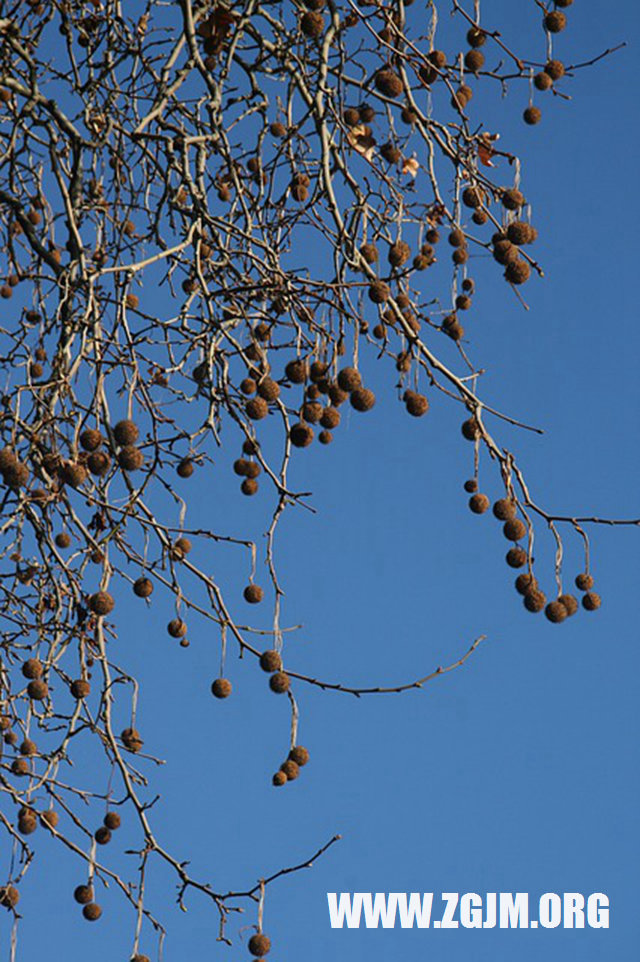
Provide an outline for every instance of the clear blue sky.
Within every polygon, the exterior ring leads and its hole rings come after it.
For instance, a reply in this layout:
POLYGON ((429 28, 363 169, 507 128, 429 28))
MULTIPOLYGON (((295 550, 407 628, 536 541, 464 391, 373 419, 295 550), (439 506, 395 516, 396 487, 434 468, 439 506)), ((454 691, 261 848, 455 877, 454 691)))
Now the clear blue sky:
MULTIPOLYGON (((306 872, 276 882, 267 892, 265 919, 275 961, 377 962, 410 957, 440 962, 540 962, 637 960, 640 941, 638 725, 638 531, 622 528, 593 530, 593 569, 603 601, 602 611, 555 626, 524 612, 503 559, 506 546, 496 521, 470 515, 461 485, 470 472, 471 447, 459 438, 460 409, 437 398, 427 419, 410 420, 392 396, 393 373, 366 356, 362 366, 379 399, 371 415, 347 417, 330 451, 315 446, 296 457, 295 487, 314 491, 315 516, 300 511, 285 518, 278 542, 287 623, 305 622, 286 655, 290 668, 359 685, 408 681, 456 658, 479 633, 488 639, 463 669, 407 695, 354 698, 299 686, 300 740, 313 755, 301 778, 281 792, 270 788, 270 776, 287 750, 288 704, 272 695, 253 665, 228 658, 235 694, 225 703, 214 702, 207 688, 217 669, 217 643, 204 623, 194 629, 186 652, 170 643, 163 629, 171 607, 158 601, 149 617, 123 594, 118 610, 129 669, 143 678, 139 721, 147 743, 168 761, 157 777, 156 832, 217 888, 245 888, 262 875, 306 858, 337 832, 344 839, 306 872), (611 929, 574 931, 331 931, 325 892, 355 891, 606 892, 611 899, 611 929)), ((535 251, 548 276, 528 283, 526 314, 489 264, 473 264, 479 287, 468 329, 471 355, 485 368, 484 395, 496 406, 546 429, 543 438, 500 427, 504 445, 517 450, 535 496, 552 511, 637 517, 639 353, 637 294, 637 4, 628 0, 614 6, 576 0, 557 50, 565 61, 586 59, 625 39, 630 46, 565 84, 573 103, 540 98, 544 122, 531 130, 518 120, 527 98, 522 84, 492 108, 504 144, 524 157, 523 185, 540 235, 535 251)), ((100 893, 105 916, 95 925, 84 924, 71 898, 80 866, 39 832, 38 863, 22 885, 20 959, 108 962, 128 959, 133 919, 116 892, 100 893)), ((186 915, 173 906, 173 879, 158 866, 150 885, 150 903, 167 923, 166 962, 248 958, 246 947, 216 945, 217 917, 200 896, 190 895, 186 915)), ((259 538, 272 501, 266 484, 255 499, 240 499, 224 463, 194 480, 189 520, 194 526, 218 514, 228 530, 259 538)), ((542 39, 522 33, 519 4, 498 0, 483 4, 484 23, 497 23, 518 49, 542 49, 542 39)), ((568 535, 567 573, 582 570, 577 543, 568 535)), ((552 547, 541 531, 538 551, 549 579, 552 547)), ((0 957, 9 959, 7 918, 0 919, 0 957)), ((118 841, 120 851, 137 840, 124 827, 118 841)), ((495 479, 486 471, 488 495, 499 495, 495 479)), ((142 948, 153 957, 154 942, 148 938, 142 948)))

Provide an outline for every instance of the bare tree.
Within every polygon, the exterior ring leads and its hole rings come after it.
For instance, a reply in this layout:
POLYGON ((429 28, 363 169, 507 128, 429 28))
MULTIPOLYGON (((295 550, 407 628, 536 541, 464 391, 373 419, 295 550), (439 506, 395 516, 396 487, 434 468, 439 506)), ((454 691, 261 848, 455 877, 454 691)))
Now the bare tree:
POLYGON ((573 0, 531 1, 539 22, 528 52, 514 50, 498 25, 480 18, 480 2, 396 2, 340 0, 138 3, 28 0, 2 4, 0 82, 0 231, 4 280, 0 289, 12 319, 1 328, 4 387, 0 420, 2 443, 1 639, 2 822, 14 847, 13 867, 0 896, 18 924, 19 884, 38 852, 30 837, 40 825, 84 864, 75 897, 88 921, 100 918, 100 884, 114 884, 133 910, 132 958, 144 962, 154 929, 162 943, 162 922, 145 901, 145 878, 159 859, 175 870, 181 904, 193 888, 209 897, 220 917, 220 938, 229 941, 228 916, 245 901, 257 907, 250 953, 262 957, 270 948, 261 923, 265 887, 297 865, 236 893, 193 876, 153 833, 149 803, 156 744, 136 727, 137 683, 116 651, 119 593, 130 591, 148 605, 162 592, 176 604, 165 631, 185 647, 190 616, 209 619, 219 633, 222 668, 211 689, 217 699, 232 694, 223 663, 230 647, 267 673, 271 691, 288 696, 292 711, 291 750, 272 778, 275 787, 297 778, 310 755, 297 741, 297 692, 306 684, 358 694, 414 689, 465 662, 480 642, 476 640, 447 667, 407 683, 360 688, 290 670, 273 538, 285 510, 308 505, 308 495, 295 489, 295 461, 312 442, 329 446, 346 404, 365 415, 376 403, 364 375, 375 359, 392 372, 393 390, 411 417, 427 416, 432 396, 459 405, 462 436, 470 443, 469 508, 480 515, 492 507, 477 482, 481 459, 505 489, 491 510, 502 525, 525 608, 560 623, 581 607, 563 580, 563 536, 577 536, 585 545, 585 567, 574 580, 587 612, 601 606, 590 572, 587 526, 639 521, 557 516, 533 498, 514 454, 500 443, 500 426, 520 422, 489 405, 479 391, 482 371, 470 355, 462 319, 473 312, 472 252, 489 254, 484 272, 501 271, 507 296, 523 299, 523 285, 543 271, 534 254, 537 233, 518 158, 474 115, 474 90, 521 85, 525 124, 537 124, 587 63, 563 64, 561 44, 573 0), (234 467, 240 498, 267 486, 274 496, 263 552, 254 537, 189 527, 188 479, 210 463, 223 441, 238 452, 234 467), (196 538, 245 555, 247 575, 243 585, 220 583, 190 559, 196 538), (125 813, 139 823, 141 843, 135 879, 127 881, 109 866, 108 843, 125 813), (110 788, 95 794, 68 765, 79 735, 92 739, 110 788), (248 604, 273 603, 270 632, 240 623, 232 612, 241 593, 248 604), (547 592, 533 567, 534 533, 550 527, 557 551, 545 560, 547 592), (438 17, 453 15, 459 45, 445 51, 438 47, 438 17))

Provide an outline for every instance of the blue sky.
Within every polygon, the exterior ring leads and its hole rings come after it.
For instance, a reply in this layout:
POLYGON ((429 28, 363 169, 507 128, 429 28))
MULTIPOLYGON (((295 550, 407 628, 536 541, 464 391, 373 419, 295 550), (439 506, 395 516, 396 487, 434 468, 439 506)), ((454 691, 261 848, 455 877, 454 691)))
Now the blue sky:
MULTIPOLYGON (((604 606, 557 627, 524 611, 503 558, 507 546, 494 519, 470 515, 461 483, 471 474, 471 447, 459 436, 460 409, 437 396, 426 419, 411 420, 393 397, 394 373, 368 355, 361 365, 379 400, 369 415, 349 414, 328 451, 317 446, 297 455, 292 473, 297 489, 312 490, 316 515, 296 510, 285 517, 277 540, 287 623, 305 625, 287 644, 287 665, 313 676, 361 685, 407 682, 457 658, 480 633, 488 638, 462 669, 408 694, 356 698, 299 685, 300 739, 313 756, 300 779, 279 792, 269 779, 287 749, 288 704, 267 691, 266 677, 230 652, 226 666, 235 694, 223 704, 210 699, 207 682, 217 674, 217 642, 206 623, 194 627, 187 651, 170 643, 163 630, 170 602, 154 604, 150 615, 123 594, 121 643, 131 672, 143 680, 139 720, 148 744, 168 762, 157 774, 156 834, 217 888, 246 888, 260 877, 305 859, 337 832, 343 839, 309 870, 278 881, 268 889, 264 923, 276 962, 305 958, 376 962, 410 954, 439 962, 557 960, 636 959, 640 940, 638 727, 637 530, 602 527, 592 529, 593 571, 604 606), (611 900, 611 929, 574 931, 331 931, 325 892, 356 891, 555 892, 605 892, 611 900)), ((489 264, 472 264, 479 286, 468 326, 469 350, 486 372, 483 394, 496 407, 545 429, 543 437, 492 424, 504 445, 516 451, 535 498, 552 512, 637 517, 638 326, 637 313, 636 66, 637 6, 628 0, 605 12, 603 5, 578 1, 570 9, 571 26, 558 45, 566 61, 588 58, 625 39, 630 46, 567 83, 572 103, 541 99, 544 123, 529 129, 518 120, 527 98, 522 87, 488 103, 505 146, 524 157, 523 184, 540 235, 535 252, 547 275, 526 285, 527 313, 489 264)), ((128 959, 133 921, 116 892, 100 894, 105 914, 95 927, 83 923, 70 896, 79 880, 77 862, 40 833, 37 864, 22 886, 20 960, 63 957, 70 962, 128 959)), ((217 917, 200 896, 190 895, 186 915, 173 906, 173 879, 159 865, 149 881, 150 903, 169 927, 165 961, 248 958, 244 944, 216 945, 217 917)), ((219 516, 229 530, 259 538, 273 503, 266 484, 255 499, 240 499, 226 466, 237 454, 231 450, 207 476, 194 477, 189 519, 194 526, 219 516)), ((520 6, 499 0, 483 6, 507 38, 519 36, 520 6)), ((553 546, 541 529, 536 552, 550 588, 553 546)), ((567 531, 567 576, 582 569, 578 543, 567 531)), ((213 554, 211 565, 229 564, 229 578, 241 575, 240 562, 213 554)), ((485 468, 483 491, 500 496, 495 476, 485 468)), ((1 957, 8 958, 8 921, 0 920, 1 957)), ((125 824, 119 837, 120 852, 137 840, 125 824)), ((154 941, 148 936, 142 949, 153 957, 154 941)), ((241 924, 256 923, 250 909, 241 924)))

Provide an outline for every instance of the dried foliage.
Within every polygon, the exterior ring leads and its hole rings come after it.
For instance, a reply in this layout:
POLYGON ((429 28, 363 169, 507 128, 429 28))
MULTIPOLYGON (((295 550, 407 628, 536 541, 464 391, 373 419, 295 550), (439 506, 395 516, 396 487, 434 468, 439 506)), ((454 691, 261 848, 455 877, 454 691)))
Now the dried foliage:
MULTIPOLYGON (((525 608, 560 623, 579 606, 562 582, 562 532, 577 533, 589 548, 583 525, 603 519, 556 517, 533 501, 515 458, 493 434, 513 418, 489 408, 478 393, 479 368, 468 356, 462 317, 474 319, 470 254, 487 254, 482 272, 500 271, 509 297, 543 271, 532 253, 537 235, 518 159, 473 114, 477 85, 521 86, 525 123, 537 124, 569 86, 579 66, 562 64, 562 36, 575 11, 533 1, 538 26, 516 54, 496 24, 484 21, 476 4, 361 1, 128 3, 29 0, 5 5, 0 27, 0 237, 4 325, 0 330, 4 388, 0 416, 2 486, 0 720, 3 736, 1 820, 14 845, 13 867, 0 892, 0 903, 19 920, 19 884, 38 849, 26 836, 47 831, 80 860, 76 899, 86 920, 98 920, 101 885, 109 881, 133 907, 133 957, 139 961, 163 923, 145 903, 145 876, 158 858, 175 870, 181 904, 193 888, 209 897, 220 914, 220 937, 228 941, 227 917, 246 901, 257 903, 257 931, 247 946, 257 956, 271 947, 261 928, 265 886, 290 868, 241 893, 194 879, 153 833, 147 788, 157 747, 136 726, 137 687, 118 644, 119 610, 127 590, 149 606, 156 628, 187 647, 190 616, 205 617, 218 627, 223 669, 210 688, 217 699, 234 696, 223 666, 227 643, 246 655, 241 671, 264 670, 271 692, 288 696, 293 718, 290 752, 272 779, 277 787, 301 776, 310 754, 297 741, 296 689, 303 683, 358 694, 418 688, 447 668, 405 685, 359 689, 290 671, 283 645, 281 595, 273 549, 274 533, 284 510, 307 501, 295 487, 295 462, 310 444, 330 444, 346 404, 370 418, 377 399, 366 381, 376 357, 409 417, 433 417, 436 398, 459 405, 462 437, 471 443, 473 474, 464 484, 472 513, 488 512, 491 499, 478 489, 478 463, 487 459, 498 493, 492 512, 502 525, 525 608), (223 439, 238 452, 233 467, 240 499, 269 488, 274 502, 262 558, 250 532, 242 539, 222 530, 191 530, 187 511, 189 478, 210 468, 223 439), (220 583, 192 560, 192 546, 207 539, 223 549, 246 552, 246 578, 238 585, 220 583), (134 881, 122 879, 108 863, 124 818, 138 822, 141 841, 134 881), (82 767, 66 771, 80 736, 104 756, 105 791, 84 788, 82 767), (548 600, 532 570, 535 527, 550 527, 557 541, 548 600), (249 605, 273 605, 273 625, 267 637, 232 616, 241 595, 249 605), (453 14, 458 46, 438 49, 438 15, 453 14), (169 624, 155 609, 159 597, 176 605, 169 624)), ((599 607, 586 551, 585 571, 575 580, 587 612, 599 607)))

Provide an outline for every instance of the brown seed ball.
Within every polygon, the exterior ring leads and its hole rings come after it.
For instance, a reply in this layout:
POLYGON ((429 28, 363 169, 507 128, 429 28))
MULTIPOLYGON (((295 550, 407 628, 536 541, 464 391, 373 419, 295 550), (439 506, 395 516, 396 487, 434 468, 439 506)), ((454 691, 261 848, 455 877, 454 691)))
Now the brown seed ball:
POLYGON ((41 813, 41 819, 50 827, 55 829, 57 827, 59 820, 59 816, 57 812, 53 809, 49 809, 41 813))
POLYGON ((246 405, 245 409, 248 417, 253 420, 260 420, 264 418, 268 415, 268 403, 261 397, 250 398, 246 405))
POLYGON ((289 781, 295 780, 300 774, 298 763, 288 758, 280 767, 280 771, 283 772, 289 781))
POLYGON ((250 456, 257 454, 259 449, 259 445, 256 440, 252 439, 245 439, 243 442, 242 449, 243 453, 250 456))
POLYGON ((375 116, 375 109, 371 106, 367 104, 362 104, 358 106, 359 117, 361 122, 366 124, 370 124, 374 120, 375 116))
MULTIPOLYGON (((69 462, 64 464, 61 470, 61 476, 63 481, 75 488, 79 487, 88 479, 88 472, 82 463, 73 463, 69 462)), ((90 458, 97 457, 102 452, 96 452, 96 454, 90 455, 90 458)))
POLYGON ((511 243, 508 239, 498 241, 494 245, 493 256, 496 261, 501 264, 506 265, 518 259, 518 248, 511 243))
POLYGON ((8 909, 13 909, 18 904, 20 897, 18 889, 11 885, 0 887, 0 905, 8 909))
POLYGON ((443 69, 446 65, 447 61, 446 54, 441 50, 435 49, 428 54, 427 58, 430 62, 434 66, 438 69, 443 69))
POLYGON ((411 250, 408 244, 403 241, 398 241, 389 247, 388 256, 389 264, 393 267, 399 267, 405 264, 409 259, 411 255, 411 250))
POLYGON ((325 428, 330 429, 337 427, 340 423, 341 417, 340 412, 334 407, 329 406, 324 409, 320 421, 321 425, 325 428))
POLYGON ((483 46, 486 42, 486 35, 479 27, 471 27, 468 31, 466 36, 467 42, 471 47, 477 48, 483 46))
POLYGON ((579 605, 577 600, 572 594, 563 594, 559 596, 558 601, 565 607, 568 616, 572 616, 578 611, 579 605))
POLYGON ((143 746, 144 743, 138 731, 133 728, 126 728, 121 734, 121 740, 126 748, 133 753, 139 752, 143 746))
POLYGON ((506 555, 506 561, 509 566, 516 569, 522 567, 527 563, 528 557, 526 552, 522 547, 516 546, 509 549, 506 555))
POLYGON ((71 539, 68 533, 62 532, 55 536, 55 542, 56 546, 63 549, 69 547, 71 543, 71 539))
POLYGON ((575 581, 576 586, 579 590, 584 591, 589 591, 593 587, 594 583, 594 579, 590 574, 586 573, 581 573, 576 576, 575 581))
POLYGON ((136 446, 129 445, 124 447, 118 452, 117 457, 118 464, 123 470, 132 471, 140 469, 145 461, 142 453, 136 446))
POLYGON ((135 581, 133 585, 133 591, 136 596, 142 598, 148 598, 153 593, 154 587, 153 583, 149 578, 142 576, 135 581))
POLYGON ((545 611, 545 615, 548 620, 553 623, 560 623, 566 619, 568 615, 567 609, 565 607, 559 600, 555 600, 546 605, 545 611))
POLYGON ((261 602, 264 597, 264 591, 260 586, 253 584, 249 584, 244 588, 243 595, 245 601, 251 604, 256 604, 261 602))
POLYGON ((293 425, 292 426, 289 434, 291 442, 295 447, 301 448, 309 446, 313 442, 314 433, 313 428, 308 423, 300 422, 293 425))
POLYGON ((473 93, 472 89, 467 84, 462 84, 456 91, 451 99, 451 106, 462 112, 466 107, 469 101, 472 99, 473 93))
POLYGON ((113 609, 115 605, 113 597, 107 591, 100 591, 91 595, 88 600, 88 606, 91 611, 96 614, 102 616, 109 614, 113 609))
POLYGON ((558 33, 565 29, 567 22, 566 15, 560 11, 556 10, 547 13, 544 18, 544 28, 551 33, 558 33))
POLYGON ((96 921, 101 917, 102 913, 102 909, 98 904, 94 903, 90 903, 85 905, 82 911, 84 918, 89 921, 96 921))
POLYGON ((526 536, 527 530, 525 525, 519 518, 515 518, 506 521, 503 527, 503 531, 505 538, 514 542, 522 539, 526 536))
POLYGON ((272 778, 272 782, 273 786, 277 787, 281 787, 287 783, 287 778, 283 771, 279 771, 274 774, 272 778))
POLYGON ((281 391, 279 384, 269 377, 265 377, 259 384, 257 389, 259 396, 268 402, 273 402, 279 398, 281 391))
POLYGON ((507 227, 507 236, 509 241, 516 245, 524 245, 532 242, 534 231, 528 223, 520 221, 515 221, 507 227))
POLYGON ((95 550, 90 553, 90 559, 92 563, 97 564, 103 564, 105 557, 103 552, 98 549, 95 550))
POLYGON ((302 767, 308 763, 310 757, 309 752, 304 746, 294 746, 289 753, 289 759, 295 762, 300 767, 302 767))
POLYGON ((478 225, 483 225, 488 221, 488 216, 487 212, 483 210, 477 209, 472 215, 472 221, 478 225))
POLYGON ((113 831, 118 829, 121 825, 121 820, 120 816, 117 812, 111 811, 105 815, 103 820, 105 827, 109 830, 113 831))
POLYGON ((185 537, 179 537, 170 550, 170 555, 173 560, 182 560, 192 549, 192 544, 189 538, 185 537))
POLYGON ((343 113, 343 119, 346 125, 350 127, 353 127, 357 125, 361 122, 360 111, 356 108, 347 108, 343 113))
POLYGON ((379 253, 377 248, 374 244, 366 243, 360 247, 360 254, 367 264, 371 265, 377 262, 379 258, 379 253))
POLYGON ((187 627, 185 622, 179 618, 173 618, 167 625, 167 630, 169 635, 174 638, 181 638, 185 636, 187 632, 187 627))
POLYGON ((99 845, 104 845, 108 844, 111 840, 112 836, 110 830, 104 825, 98 828, 94 833, 94 837, 96 841, 99 845))
POLYGON ((88 696, 91 689, 88 681, 81 679, 76 679, 71 683, 70 688, 71 695, 76 699, 80 700, 88 696))
POLYGON ((548 61, 544 69, 544 71, 554 82, 562 78, 565 74, 565 68, 563 62, 553 59, 548 61))
POLYGON ((252 936, 249 940, 248 946, 250 954, 257 957, 263 956, 269 953, 271 947, 271 943, 269 937, 261 933, 252 936))
POLYGON ((312 402, 308 402, 303 405, 301 413, 302 418, 307 422, 311 424, 315 424, 319 422, 323 412, 323 406, 319 403, 314 401, 312 402))
POLYGON ((314 361, 309 369, 309 376, 314 383, 322 380, 326 375, 330 365, 324 363, 323 361, 314 361))
POLYGON ((531 125, 536 125, 542 120, 542 112, 537 106, 528 106, 523 113, 523 118, 526 124, 531 125))
POLYGON ((245 473, 247 478, 252 479, 257 478, 260 474, 262 469, 260 465, 256 462, 246 462, 246 468, 245 473))
POLYGON ((523 599, 525 608, 532 613, 537 613, 541 611, 545 608, 546 600, 544 593, 536 589, 533 589, 525 594, 524 599, 523 599))
POLYGON ((10 731, 4 735, 4 742, 11 746, 15 746, 18 740, 18 736, 14 732, 10 731))
POLYGON ((457 248, 461 247, 465 242, 465 236, 463 231, 458 228, 454 228, 448 236, 448 242, 452 247, 457 248))
POLYGON ((464 328, 459 322, 455 314, 451 314, 444 319, 442 323, 442 329, 446 335, 455 341, 460 341, 464 335, 464 328))
POLYGON ((362 412, 366 412, 372 409, 375 404, 376 399, 374 394, 371 390, 364 388, 358 388, 351 393, 350 398, 351 406, 357 411, 362 412))
POLYGON ((113 429, 113 434, 117 444, 121 446, 133 445, 139 439, 139 430, 137 426, 133 421, 125 419, 117 422, 113 429))
POLYGON ((184 458, 179 463, 176 469, 176 472, 180 478, 186 479, 192 476, 194 472, 194 462, 189 458, 184 458))
POLYGON ((439 231, 435 228, 430 228, 426 233, 426 239, 429 244, 436 244, 440 241, 440 236, 439 231))
POLYGON ((498 499, 493 506, 493 513, 496 518, 503 521, 509 520, 516 517, 517 509, 515 503, 510 499, 498 499))
POLYGON ((524 196, 521 191, 515 188, 509 188, 504 191, 501 198, 503 206, 508 210, 517 210, 524 206, 525 202, 524 196))
POLYGON ((24 756, 32 756, 37 754, 37 747, 35 743, 31 739, 25 738, 21 744, 19 748, 19 753, 24 756))
POLYGON ((393 144, 389 142, 384 144, 380 149, 380 152, 384 160, 391 164, 398 164, 402 157, 401 151, 393 144))
POLYGON ((28 694, 31 699, 37 701, 41 701, 46 699, 48 695, 48 686, 43 680, 34 680, 28 683, 27 690, 28 694))
POLYGON ((527 261, 518 258, 507 264, 504 274, 505 279, 512 284, 517 285, 525 283, 529 278, 531 274, 531 269, 527 261))
POLYGON ((471 308, 472 302, 470 297, 466 295, 462 294, 461 295, 457 295, 455 303, 456 309, 461 310, 467 310, 471 308))
POLYGON ((547 72, 541 71, 535 75, 533 80, 535 88, 541 91, 545 91, 551 88, 553 83, 552 79, 547 72))
POLYGON ((429 407, 428 399, 423 395, 419 393, 411 391, 406 391, 403 397, 407 412, 414 417, 421 417, 428 411, 429 407))
POLYGON ((597 609, 601 606, 601 600, 600 595, 592 591, 589 591, 583 595, 582 604, 585 609, 589 611, 593 611, 597 609))
POLYGON ((480 69, 481 70, 485 63, 485 59, 484 55, 480 50, 472 49, 465 54, 464 61, 465 65, 468 70, 476 74, 480 69))
POLYGON ((391 295, 390 287, 385 283, 381 281, 376 281, 371 284, 368 290, 369 299, 374 303, 378 304, 385 303, 391 295))
POLYGON ((239 476, 244 476, 245 478, 248 474, 248 467, 250 462, 243 458, 239 458, 234 461, 233 468, 235 474, 239 476))
POLYGON ((319 38, 323 33, 325 25, 324 17, 319 13, 315 11, 306 11, 301 19, 300 26, 303 34, 311 38, 319 38))
POLYGON ((241 492, 246 496, 252 496, 256 494, 259 488, 258 482, 255 480, 249 477, 245 478, 240 487, 241 492))
POLYGON ((8 469, 14 466, 19 462, 13 450, 9 448, 0 449, 0 471, 4 473, 8 469))
POLYGON ((225 699, 232 693, 232 684, 227 678, 218 678, 211 684, 211 691, 214 696, 219 699, 225 699))
POLYGON ((458 265, 462 265, 468 262, 469 256, 468 251, 466 247, 462 247, 454 250, 452 256, 452 260, 454 264, 458 265))
POLYGON ((469 501, 469 507, 472 512, 478 514, 486 513, 490 505, 490 501, 488 497, 480 492, 472 495, 469 501))
POLYGON ((256 391, 257 385, 256 381, 252 378, 247 377, 241 381, 240 386, 240 390, 245 396, 249 396, 253 395, 256 391))
POLYGON ((94 476, 103 477, 108 473, 111 465, 111 460, 108 454, 103 451, 98 451, 90 454, 87 463, 89 470, 94 476))
POLYGON ((24 677, 28 679, 37 679, 41 677, 43 673, 43 667, 40 660, 30 658, 23 663, 21 670, 24 677))
POLYGON ((259 660, 260 667, 263 671, 271 673, 280 671, 282 667, 282 659, 280 653, 273 648, 262 653, 259 660))
MULTIPOLYGON (((19 776, 23 776, 29 773, 29 762, 24 758, 16 758, 11 765, 11 770, 14 775, 19 776)), ((28 832, 23 832, 23 834, 28 834, 28 832)), ((21 828, 20 831, 24 831, 21 828)))
POLYGON ((390 69, 382 69, 377 72, 374 79, 376 89, 385 96, 392 98, 396 98, 402 93, 403 87, 400 77, 390 69))
POLYGON ((465 491, 468 493, 475 493, 478 488, 478 482, 474 479, 470 479, 465 481, 463 486, 465 491))
POLYGON ((131 958, 130 962, 150 962, 149 957, 143 954, 138 953, 131 958))
POLYGON ((76 902, 82 905, 85 905, 92 902, 94 896, 92 887, 88 885, 78 885, 74 891, 74 898, 76 902))
POLYGON ((276 693, 285 693, 289 690, 291 682, 289 677, 284 671, 278 671, 271 675, 269 681, 269 685, 272 691, 276 693))
POLYGON ((270 132, 272 136, 279 139, 283 138, 286 134, 286 127, 281 123, 277 121, 270 124, 270 132))
POLYGON ((481 434, 480 425, 475 417, 471 417, 461 425, 461 433, 466 440, 473 441, 477 440, 481 434))
POLYGON ((88 428, 82 431, 79 437, 79 442, 84 451, 92 452, 100 448, 104 440, 100 430, 88 428))
POLYGON ((362 381, 360 373, 354 367, 345 367, 338 373, 337 380, 339 387, 346 392, 351 392, 361 387, 362 385, 362 381))

